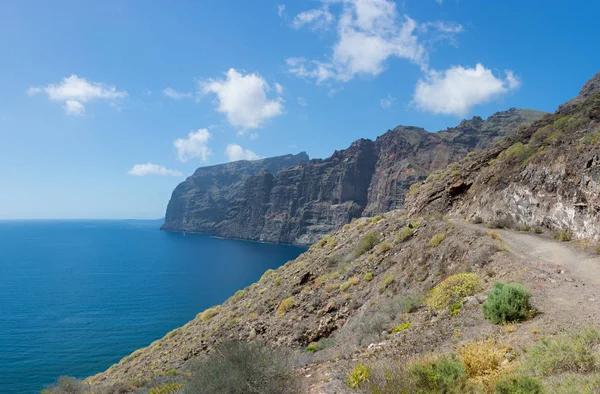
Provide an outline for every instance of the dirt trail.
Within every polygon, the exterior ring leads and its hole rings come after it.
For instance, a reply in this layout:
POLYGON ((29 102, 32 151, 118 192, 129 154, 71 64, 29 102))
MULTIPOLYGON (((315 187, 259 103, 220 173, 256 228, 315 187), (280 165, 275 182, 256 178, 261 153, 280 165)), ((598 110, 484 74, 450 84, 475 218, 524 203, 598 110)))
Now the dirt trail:
POLYGON ((530 270, 529 280, 523 280, 532 289, 534 305, 542 312, 538 319, 533 319, 529 324, 534 328, 538 327, 547 331, 554 331, 573 326, 584 324, 600 324, 600 257, 571 244, 550 239, 539 235, 511 230, 499 229, 491 230, 479 225, 460 223, 461 226, 476 228, 482 231, 488 232, 492 231, 499 234, 502 242, 509 250, 512 258, 520 260, 525 270, 530 270))

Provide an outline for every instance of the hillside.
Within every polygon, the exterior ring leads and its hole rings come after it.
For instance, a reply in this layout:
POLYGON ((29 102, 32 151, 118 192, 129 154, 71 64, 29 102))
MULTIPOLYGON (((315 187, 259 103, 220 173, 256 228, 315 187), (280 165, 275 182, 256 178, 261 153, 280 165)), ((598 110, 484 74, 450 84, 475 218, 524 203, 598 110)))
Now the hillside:
POLYGON ((327 159, 302 160, 298 163, 299 156, 293 156, 287 168, 266 166, 266 162, 241 162, 198 169, 195 174, 176 188, 167 209, 164 229, 174 231, 195 231, 226 237, 283 243, 312 244, 325 235, 358 217, 372 215, 403 207, 405 193, 411 184, 427 177, 430 173, 462 158, 471 151, 488 147, 499 137, 513 134, 517 126, 530 124, 544 115, 538 111, 512 109, 491 115, 486 121, 479 117, 463 121, 456 127, 435 133, 430 133, 421 128, 400 126, 383 134, 374 141, 363 139, 356 141, 347 149, 335 152, 327 159))
MULTIPOLYGON (((176 392, 189 386, 206 393, 193 382, 214 382, 209 376, 237 376, 253 362, 278 365, 281 373, 266 382, 276 383, 284 377, 288 388, 268 392, 339 393, 351 392, 406 393, 600 393, 600 308, 600 259, 598 255, 597 200, 600 94, 597 75, 586 85, 579 96, 542 119, 493 144, 489 149, 475 152, 411 187, 404 210, 393 210, 382 215, 357 219, 321 239, 302 255, 277 270, 266 272, 260 281, 238 292, 221 305, 203 311, 192 321, 87 381, 93 392, 176 392), (224 340, 261 345, 249 351, 238 347, 241 360, 221 345, 224 340), (260 358, 272 346, 287 355, 260 358)), ((242 384, 265 385, 251 380, 252 373, 244 381, 221 379, 217 385, 235 387, 237 392, 249 392, 242 384)), ((252 370, 255 376, 266 372, 266 367, 252 370)))
POLYGON ((451 216, 497 223, 509 227, 534 228, 562 237, 596 242, 600 240, 600 224, 598 218, 600 204, 600 72, 583 87, 579 96, 563 105, 553 114, 549 114, 539 121, 494 145, 491 149, 469 155, 461 161, 431 175, 426 181, 412 187, 406 205, 411 214, 436 211, 445 213, 451 216))

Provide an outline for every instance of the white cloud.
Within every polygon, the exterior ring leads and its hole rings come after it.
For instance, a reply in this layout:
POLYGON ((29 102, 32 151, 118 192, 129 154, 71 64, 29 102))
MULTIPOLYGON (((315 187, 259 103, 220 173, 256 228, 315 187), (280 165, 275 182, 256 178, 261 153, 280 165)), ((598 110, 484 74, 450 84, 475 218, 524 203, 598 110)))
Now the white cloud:
POLYGON ((380 104, 383 109, 388 109, 392 107, 396 100, 397 99, 390 94, 389 96, 380 100, 380 104))
POLYGON ((234 144, 228 144, 225 150, 225 153, 229 160, 229 161, 250 160, 256 160, 261 158, 257 154, 252 151, 247 149, 243 149, 240 145, 234 144))
MULTIPOLYGON (((204 94, 212 93, 216 94, 218 103, 217 110, 225 114, 228 121, 232 126, 239 128, 242 134, 248 130, 261 127, 267 120, 283 113, 283 99, 279 96, 273 99, 268 99, 267 94, 271 89, 265 80, 258 74, 243 74, 232 68, 226 74, 225 79, 213 79, 206 81, 202 84, 202 90, 204 94)), ((276 86, 276 90, 281 89, 276 86)))
POLYGON ((177 100, 184 99, 188 99, 192 98, 192 93, 188 92, 180 92, 176 90, 169 87, 168 87, 163 90, 163 94, 168 97, 177 100))
POLYGON ((414 95, 413 101, 420 109, 438 114, 450 114, 460 116, 466 116, 473 106, 486 103, 513 90, 517 89, 520 85, 520 81, 511 71, 507 71, 504 79, 495 76, 490 69, 486 69, 482 64, 478 64, 473 68, 467 68, 460 66, 455 66, 441 72, 431 70, 425 78, 418 81, 414 95))
POLYGON ((80 115, 84 113, 85 109, 84 103, 98 99, 113 101, 127 97, 127 92, 117 90, 114 85, 108 85, 89 81, 74 74, 65 78, 58 84, 50 84, 45 87, 30 87, 27 91, 29 95, 35 95, 43 92, 47 94, 48 98, 52 101, 64 102, 67 114, 76 115, 80 115))
POLYGON ((294 17, 292 23, 292 28, 298 29, 306 25, 310 25, 313 30, 321 29, 327 27, 333 22, 334 18, 333 14, 330 13, 326 3, 324 6, 318 9, 313 9, 308 11, 302 12, 294 17))
POLYGON ((357 76, 376 76, 385 70, 389 59, 398 58, 407 60, 417 65, 423 70, 428 70, 429 56, 426 44, 444 39, 453 40, 454 35, 462 31, 461 25, 441 21, 419 24, 408 16, 399 13, 393 0, 320 0, 324 4, 319 8, 298 14, 294 19, 293 27, 298 28, 305 25, 318 26, 336 23, 336 36, 330 57, 323 61, 294 57, 286 59, 289 72, 297 76, 315 80, 318 84, 328 81, 346 82, 357 76), (330 5, 341 4, 342 11, 337 19, 329 10, 330 5))
POLYGON ((212 153, 211 149, 208 146, 208 140, 212 137, 208 129, 199 129, 197 130, 188 132, 188 139, 180 138, 176 139, 173 144, 177 151, 178 159, 181 162, 186 162, 194 158, 199 157, 201 161, 206 162, 212 153))
POLYGON ((74 100, 67 100, 65 103, 65 109, 68 114, 73 115, 81 115, 85 112, 85 108, 83 104, 81 102, 74 100))
POLYGON ((307 100, 303 97, 297 97, 297 99, 298 105, 303 106, 308 106, 308 104, 307 100))
POLYGON ((169 176, 184 176, 181 172, 175 170, 167 169, 166 167, 150 163, 143 164, 136 164, 128 171, 127 175, 140 176, 154 175, 169 176))
POLYGON ((250 140, 255 140, 259 138, 259 134, 255 132, 254 132, 250 134, 249 137, 250 140))

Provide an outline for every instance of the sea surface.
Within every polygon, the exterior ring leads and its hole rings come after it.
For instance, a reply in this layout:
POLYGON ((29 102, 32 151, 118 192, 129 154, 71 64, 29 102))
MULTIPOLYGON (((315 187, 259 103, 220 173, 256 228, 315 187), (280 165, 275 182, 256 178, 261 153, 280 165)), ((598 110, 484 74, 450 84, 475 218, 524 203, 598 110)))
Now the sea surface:
POLYGON ((292 246, 219 239, 203 235, 159 232, 159 221, 0 221, 0 394, 37 393, 62 374, 82 378, 103 371, 123 357, 161 337, 171 330, 184 324, 208 307, 220 303, 239 290, 258 280, 267 269, 278 267, 302 253, 305 249, 292 246))

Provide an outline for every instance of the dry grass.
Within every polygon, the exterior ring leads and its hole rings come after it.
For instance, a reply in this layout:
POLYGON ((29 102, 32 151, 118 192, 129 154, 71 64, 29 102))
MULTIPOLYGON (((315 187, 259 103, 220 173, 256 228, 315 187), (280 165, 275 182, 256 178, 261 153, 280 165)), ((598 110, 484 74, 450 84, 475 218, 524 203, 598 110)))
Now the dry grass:
POLYGON ((486 393, 493 393, 495 385, 500 378, 513 371, 513 367, 507 364, 503 365, 504 358, 509 348, 493 339, 468 342, 459 349, 458 353, 465 366, 468 377, 470 381, 481 385, 486 393))

